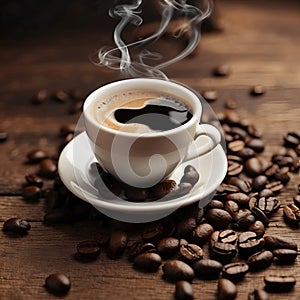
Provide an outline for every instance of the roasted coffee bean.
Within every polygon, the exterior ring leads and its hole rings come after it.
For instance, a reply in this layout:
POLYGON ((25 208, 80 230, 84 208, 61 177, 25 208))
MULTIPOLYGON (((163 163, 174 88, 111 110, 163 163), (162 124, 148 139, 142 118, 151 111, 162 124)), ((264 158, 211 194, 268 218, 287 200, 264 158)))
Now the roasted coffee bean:
POLYGON ((8 137, 8 133, 3 131, 0 131, 0 143, 1 143, 6 141, 8 137))
POLYGON ((201 94, 204 99, 209 102, 210 102, 214 101, 218 99, 218 92, 216 90, 212 89, 209 89, 201 91, 201 94))
POLYGON ((32 100, 32 104, 37 105, 44 103, 44 101, 48 100, 49 98, 49 94, 48 90, 44 89, 40 90, 36 93, 37 94, 33 96, 32 100))
POLYGON ((262 174, 265 171, 264 166, 261 160, 255 157, 251 157, 253 158, 249 158, 245 163, 245 165, 244 167, 246 172, 248 176, 253 177, 255 177, 262 174))
POLYGON ((197 244, 202 245, 207 241, 214 230, 212 226, 213 225, 211 225, 207 223, 202 223, 195 228, 192 234, 193 241, 197 244))
POLYGON ((254 215, 255 219, 260 221, 265 225, 263 226, 268 227, 269 223, 269 220, 267 216, 261 209, 257 207, 253 207, 251 210, 251 213, 254 215))
POLYGON ((223 266, 219 261, 210 259, 201 259, 203 260, 196 261, 193 266, 193 268, 197 277, 207 279, 213 279, 218 278, 222 270, 223 266))
POLYGON ((67 294, 71 287, 71 282, 69 278, 65 275, 60 273, 55 273, 48 276, 45 281, 45 287, 50 293, 55 295, 60 296, 67 294))
POLYGON ((99 255, 101 250, 99 242, 96 240, 88 240, 78 243, 76 248, 77 249, 76 258, 76 259, 85 261, 95 260, 99 255))
POLYGON ((48 158, 48 155, 44 150, 40 149, 34 149, 27 153, 27 159, 28 163, 29 163, 33 164, 38 163, 47 158, 48 158))
POLYGON ((225 210, 229 212, 231 216, 234 216, 237 212, 238 214, 239 208, 239 204, 232 200, 227 200, 225 203, 225 210))
POLYGON ((237 240, 238 239, 237 234, 234 230, 230 229, 226 229, 226 230, 219 231, 218 237, 218 242, 226 243, 235 244, 237 240))
POLYGON ((123 231, 118 230, 113 232, 110 237, 109 246, 107 253, 110 258, 114 259, 119 257, 122 256, 123 253, 127 245, 128 240, 127 233, 123 231))
POLYGON ((181 220, 177 225, 176 232, 178 237, 182 238, 180 237, 186 238, 190 237, 193 231, 197 226, 196 219, 193 217, 189 217, 181 220))
POLYGON ((199 174, 196 169, 192 166, 191 165, 187 165, 184 170, 184 174, 180 181, 180 183, 185 182, 189 183, 193 186, 198 182, 199 178, 199 174))
POLYGON ((166 237, 159 241, 157 245, 157 249, 158 253, 165 257, 171 256, 177 252, 179 248, 179 241, 177 238, 171 237, 166 237))
POLYGON ((241 158, 244 160, 246 160, 250 158, 254 157, 255 153, 253 149, 246 147, 244 147, 244 148, 237 152, 236 154, 241 158))
POLYGON ((70 96, 66 91, 62 90, 59 90, 55 92, 52 97, 53 100, 59 103, 65 103, 69 101, 70 100, 70 96))
POLYGON ((45 159, 44 159, 40 162, 40 166, 39 175, 44 178, 51 179, 53 179, 57 174, 57 165, 55 161, 51 159, 47 158, 45 159))
POLYGON ((286 292, 292 290, 296 283, 296 279, 294 276, 290 275, 269 274, 264 277, 265 286, 265 290, 269 292, 286 292))
POLYGON ((290 181, 290 177, 288 173, 290 171, 289 167, 282 167, 282 168, 278 170, 279 171, 275 173, 274 178, 276 181, 280 181, 283 185, 285 185, 290 181))
POLYGON ((64 124, 60 127, 59 132, 60 136, 64 138, 68 136, 69 134, 73 134, 75 133, 76 125, 75 123, 68 123, 64 124))
POLYGON ((300 210, 295 204, 285 205, 283 211, 285 219, 290 225, 295 226, 299 226, 300 220, 300 210))
POLYGON ((197 202, 191 205, 186 206, 182 209, 183 215, 183 216, 188 217, 194 217, 196 221, 197 225, 201 223, 203 219, 204 215, 204 209, 201 207, 199 207, 199 203, 197 202))
POLYGON ((207 208, 216 208, 223 209, 224 207, 224 205, 222 201, 215 199, 213 199, 207 206, 207 208))
POLYGON ((278 171, 279 170, 279 166, 276 164, 272 164, 271 166, 266 169, 265 174, 268 178, 272 179, 278 171))
POLYGON ((230 176, 236 176, 240 174, 243 170, 243 165, 239 163, 235 162, 228 164, 227 175, 230 176))
POLYGON ((289 156, 281 155, 273 155, 272 157, 272 161, 273 163, 278 165, 279 168, 286 167, 291 167, 293 164, 293 158, 289 156))
POLYGON ((225 278, 226 278, 234 282, 238 281, 243 279, 243 278, 249 270, 249 267, 247 263, 241 262, 234 262, 225 265, 222 270, 222 277, 225 278))
POLYGON ((250 192, 252 188, 250 182, 247 180, 243 180, 237 177, 230 177, 228 180, 228 182, 229 184, 237 186, 241 192, 248 193, 250 192))
POLYGON ((232 152, 236 153, 242 150, 245 146, 245 142, 241 140, 237 140, 230 142, 228 145, 228 150, 232 152))
POLYGON ((187 281, 178 281, 175 286, 175 293, 174 295, 176 300, 190 300, 194 299, 193 290, 192 285, 187 281))
MULTIPOLYGON (((267 197, 262 197, 258 199, 257 199, 254 205, 255 206, 257 207, 267 215, 269 215, 275 212, 279 209, 280 205, 280 201, 275 197, 271 197, 265 198, 267 197)), ((254 207, 250 207, 251 210, 254 207)), ((250 206, 250 203, 249 204, 250 206)))
POLYGON ((253 178, 252 183, 252 187, 253 191, 260 191, 264 189, 266 184, 267 184, 268 179, 267 176, 263 175, 260 175, 253 178))
POLYGON ((247 230, 251 224, 255 222, 255 218, 254 216, 249 209, 240 209, 233 217, 233 222, 230 226, 234 229, 241 230, 247 230))
POLYGON ((271 182, 267 184, 266 185, 266 189, 269 189, 275 194, 279 193, 284 187, 282 183, 279 181, 273 181, 275 182, 271 182))
POLYGON ((257 237, 261 238, 262 237, 264 236, 265 232, 265 227, 263 223, 260 221, 258 220, 256 221, 249 226, 248 230, 256 233, 257 237))
POLYGON ((23 219, 17 218, 11 218, 7 220, 6 220, 3 225, 3 231, 9 234, 25 235, 29 231, 31 227, 30 223, 23 219))
POLYGON ((154 197, 159 199, 164 197, 171 193, 177 185, 175 181, 170 179, 165 179, 167 180, 164 180, 155 185, 152 189, 152 193, 154 197))
POLYGON ((154 242, 157 241, 162 238, 163 234, 163 227, 161 223, 156 222, 151 224, 143 231, 141 237, 142 235, 143 240, 150 242, 154 242))
POLYGON ((176 196, 176 193, 180 196, 188 194, 191 190, 192 190, 193 186, 191 183, 185 182, 181 182, 178 186, 179 189, 176 192, 175 188, 174 191, 176 196))
POLYGON ((224 229, 228 227, 232 220, 232 217, 226 210, 215 208, 208 210, 205 215, 207 222, 211 224, 215 229, 224 229))
POLYGON ((265 250, 255 253, 248 258, 247 262, 249 266, 252 271, 255 271, 267 268, 270 266, 273 260, 273 255, 271 251, 268 250, 265 250))
POLYGON ((231 261, 236 255, 237 251, 235 245, 230 244, 226 243, 219 242, 215 242, 211 244, 210 250, 211 258, 221 262, 222 263, 227 263, 231 261))
POLYGON ((264 239, 262 238, 258 238, 255 232, 249 231, 245 231, 247 232, 243 232, 239 235, 238 242, 238 247, 240 256, 247 257, 248 257, 253 254, 262 250, 264 246, 264 239))
POLYGON ((97 234, 97 241, 99 245, 105 245, 109 242, 110 236, 111 235, 107 232, 103 231, 99 232, 97 234))
POLYGON ((217 191, 219 193, 232 193, 239 192, 239 188, 233 185, 231 185, 223 183, 218 186, 217 191))
POLYGON ((149 272, 154 272, 158 269, 162 262, 161 256, 156 253, 147 252, 137 255, 134 259, 134 266, 139 269, 145 270, 149 272))
POLYGON ((39 199, 41 197, 42 193, 40 188, 34 185, 30 185, 23 188, 22 195, 24 200, 29 201, 35 201, 39 199))
POLYGON ((266 188, 264 189, 263 190, 259 192, 258 197, 259 198, 264 197, 268 198, 269 197, 274 196, 274 194, 272 190, 266 188))
POLYGON ((29 174, 25 176, 26 181, 29 185, 34 186, 38 186, 36 187, 42 188, 44 183, 42 179, 43 178, 41 178, 37 175, 33 174, 29 174))
POLYGON ((254 291, 248 294, 248 300, 269 300, 269 294, 268 296, 267 292, 262 289, 255 289, 254 291))
POLYGON ((289 249, 298 251, 297 250, 297 244, 293 239, 285 237, 277 236, 265 236, 264 238, 265 244, 265 248, 271 251, 273 251, 277 249, 289 249))
POLYGON ((229 65, 225 64, 223 64, 218 66, 217 66, 213 68, 213 72, 212 72, 214 76, 218 77, 222 77, 227 76, 231 73, 231 69, 229 65))
POLYGON ((238 102, 236 100, 232 99, 229 99, 225 101, 225 108, 230 109, 236 109, 238 106, 238 102))
POLYGON ((180 251, 181 259, 186 262, 188 263, 192 263, 203 258, 203 251, 201 247, 195 244, 189 244, 185 245, 181 245, 180 247, 180 251))
POLYGON ((273 254, 276 259, 276 262, 280 264, 292 264, 296 260, 298 253, 296 250, 288 249, 277 249, 273 251, 273 254))
POLYGON ((257 153, 261 153, 263 152, 265 147, 263 141, 260 139, 256 138, 254 139, 250 139, 250 140, 246 142, 246 147, 248 147, 252 149, 257 153))
POLYGON ((163 266, 162 267, 163 272, 163 276, 166 280, 175 282, 179 281, 184 280, 191 282, 194 279, 195 275, 194 271, 189 265, 182 261, 178 260, 171 260, 166 262, 165 262, 163 266))
POLYGON ((61 208, 55 208, 48 212, 44 217, 44 223, 47 224, 65 224, 70 223, 74 221, 73 216, 69 208, 63 207, 61 208))
MULTIPOLYGON (((144 201, 148 198, 149 194, 149 189, 143 188, 131 187, 127 187, 125 191, 125 196, 126 196, 128 201, 140 202, 144 201)), ((110 186, 112 186, 111 184, 110 186)))
POLYGON ((250 198, 249 196, 243 193, 239 192, 238 193, 234 193, 230 194, 226 197, 227 200, 231 200, 236 202, 240 205, 238 206, 248 207, 248 205, 250 198))
POLYGON ((253 96, 260 96, 264 94, 265 94, 266 90, 264 89, 266 88, 261 85, 256 85, 252 87, 251 86, 250 93, 253 96))
POLYGON ((300 137, 299 133, 293 132, 288 132, 284 137, 284 143, 286 147, 296 148, 300 143, 300 137))
POLYGON ((237 289, 235 284, 231 281, 225 278, 220 278, 218 281, 217 290, 217 294, 218 300, 231 300, 236 299, 237 293, 237 289))
POLYGON ((299 195, 295 195, 293 198, 293 202, 295 206, 296 205, 299 209, 300 207, 300 194, 297 194, 299 195))

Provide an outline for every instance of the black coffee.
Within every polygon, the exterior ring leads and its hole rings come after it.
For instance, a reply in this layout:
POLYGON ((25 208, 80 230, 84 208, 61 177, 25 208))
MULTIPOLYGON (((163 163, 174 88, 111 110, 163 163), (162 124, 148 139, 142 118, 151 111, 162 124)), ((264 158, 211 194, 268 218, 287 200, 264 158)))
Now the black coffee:
POLYGON ((193 117, 188 107, 181 103, 170 99, 165 99, 161 98, 163 99, 152 100, 147 103, 144 107, 140 108, 122 108, 118 109, 114 112, 114 116, 117 122, 124 124, 141 124, 147 126, 151 129, 155 131, 164 131, 173 129, 182 125, 189 121, 193 117))

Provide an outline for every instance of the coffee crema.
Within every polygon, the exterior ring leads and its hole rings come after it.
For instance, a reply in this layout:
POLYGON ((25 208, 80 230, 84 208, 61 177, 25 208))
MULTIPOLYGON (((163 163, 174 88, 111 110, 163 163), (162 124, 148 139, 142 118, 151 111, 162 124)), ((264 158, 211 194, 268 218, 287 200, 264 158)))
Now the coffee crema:
POLYGON ((138 133, 159 132, 174 129, 188 122, 192 117, 191 109, 180 99, 173 95, 165 93, 148 90, 137 90, 135 91, 128 91, 117 94, 98 101, 93 108, 94 117, 103 126, 113 129, 127 132, 138 133))

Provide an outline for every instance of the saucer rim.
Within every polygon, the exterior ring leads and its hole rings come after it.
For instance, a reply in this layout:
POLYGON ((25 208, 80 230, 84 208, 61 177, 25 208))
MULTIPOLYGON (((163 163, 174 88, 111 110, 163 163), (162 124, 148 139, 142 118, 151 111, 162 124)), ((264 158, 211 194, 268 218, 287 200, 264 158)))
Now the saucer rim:
MULTIPOLYGON (((73 169, 72 175, 66 175, 67 170, 65 166, 67 159, 67 153, 71 148, 76 139, 84 138, 84 134, 88 139, 86 132, 84 131, 74 137, 64 148, 59 156, 58 167, 58 172, 61 179, 64 184, 68 189, 71 192, 82 200, 89 203, 97 208, 112 211, 121 211, 125 213, 145 213, 160 212, 163 210, 179 209, 177 208, 188 205, 202 200, 216 190, 218 186, 222 182, 226 175, 227 169, 227 158, 224 150, 220 143, 213 149, 209 152, 201 156, 210 155, 214 152, 220 152, 223 163, 223 168, 219 168, 220 174, 219 172, 218 181, 214 181, 214 184, 203 190, 199 187, 200 192, 198 193, 194 191, 192 195, 185 195, 172 199, 160 202, 155 201, 141 202, 131 202, 124 200, 124 204, 111 202, 105 201, 101 199, 96 199, 80 192, 72 186, 71 181, 66 180, 71 177, 76 184, 77 182, 76 176, 73 169)), ((71 161, 69 167, 72 166, 71 161)), ((93 156, 92 152, 90 156, 93 156)))

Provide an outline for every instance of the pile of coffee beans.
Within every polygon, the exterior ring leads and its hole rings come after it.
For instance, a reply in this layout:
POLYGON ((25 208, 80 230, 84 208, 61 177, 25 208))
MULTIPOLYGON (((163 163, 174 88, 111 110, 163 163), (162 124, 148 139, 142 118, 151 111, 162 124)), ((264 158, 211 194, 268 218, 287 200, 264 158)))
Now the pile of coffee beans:
MULTIPOLYGON (((294 240, 283 236, 265 235, 274 214, 278 217, 280 208, 283 208, 284 218, 289 225, 298 226, 300 221, 300 187, 295 193, 294 202, 282 207, 278 196, 290 180, 292 173, 298 172, 300 167, 300 134, 289 131, 283 139, 283 147, 268 159, 263 155, 265 147, 260 131, 246 119, 231 109, 218 114, 222 127, 227 148, 228 169, 226 177, 219 187, 212 201, 204 208, 199 208, 197 203, 180 209, 159 221, 143 224, 137 229, 129 224, 116 227, 117 222, 101 214, 89 204, 79 199, 69 192, 57 175, 57 155, 51 156, 42 149, 34 149, 27 154, 27 162, 38 166, 36 174, 26 174, 23 192, 24 201, 37 201, 44 197, 46 205, 45 225, 74 222, 82 219, 101 218, 106 226, 99 228, 99 234, 96 240, 87 239, 77 244, 75 248, 74 259, 84 262, 91 262, 101 258, 104 252, 110 259, 119 259, 124 254, 135 270, 146 272, 162 272, 164 280, 174 283, 174 298, 179 299, 194 299, 194 294, 192 284, 193 278, 217 280, 216 291, 218 299, 233 299, 238 298, 237 282, 242 282, 248 273, 263 270, 273 264, 280 265, 292 265, 297 258, 298 248, 294 240), (44 181, 53 181, 52 188, 44 189, 44 181)), ((187 166, 179 183, 167 179, 151 189, 137 189, 121 186, 95 162, 91 167, 98 174, 101 181, 95 183, 101 196, 106 190, 111 195, 124 195, 125 199, 132 201, 151 201, 163 197, 169 199, 180 194, 188 193, 200 178, 193 166, 187 166)), ((256 289, 249 293, 249 299, 268 299, 268 292, 290 291, 296 282, 295 276, 270 273, 264 277, 264 288, 256 289)), ((61 274, 52 274, 46 280, 45 287, 54 294, 64 294, 70 290, 70 280, 61 274)), ((3 230, 8 234, 26 234, 30 228, 30 224, 23 219, 9 219, 4 223, 3 230)), ((65 124, 58 130, 62 140, 57 152, 74 137, 74 124, 65 124)))

